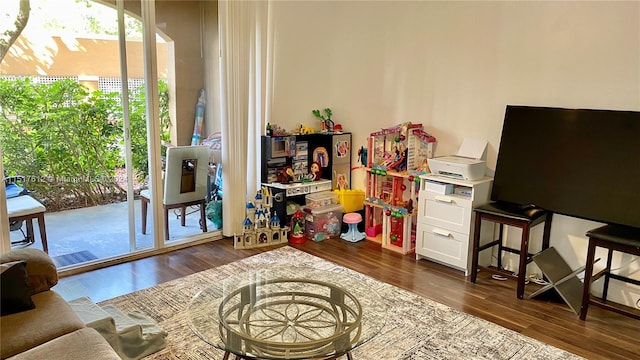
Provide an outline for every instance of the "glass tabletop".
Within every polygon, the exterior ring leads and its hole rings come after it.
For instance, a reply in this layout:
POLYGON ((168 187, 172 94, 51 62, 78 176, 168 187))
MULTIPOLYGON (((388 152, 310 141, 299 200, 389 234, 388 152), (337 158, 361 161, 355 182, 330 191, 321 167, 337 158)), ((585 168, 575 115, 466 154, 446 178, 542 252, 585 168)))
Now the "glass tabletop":
POLYGON ((345 354, 374 337, 385 324, 386 309, 380 296, 352 274, 304 267, 278 266, 239 274, 207 288, 196 295, 188 306, 187 315, 189 326, 196 335, 209 344, 226 352, 248 358, 271 359, 293 359, 326 358, 345 354))

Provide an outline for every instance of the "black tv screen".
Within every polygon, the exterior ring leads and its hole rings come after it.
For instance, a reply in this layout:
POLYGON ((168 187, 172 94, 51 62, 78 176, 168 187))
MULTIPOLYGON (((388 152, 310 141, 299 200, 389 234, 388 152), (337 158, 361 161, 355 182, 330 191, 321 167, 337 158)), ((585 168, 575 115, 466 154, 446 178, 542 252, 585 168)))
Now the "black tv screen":
POLYGON ((533 205, 557 213, 610 224, 617 224, 640 228, 640 112, 628 111, 571 109, 507 105, 506 108, 491 197, 495 201, 501 201, 524 205, 533 205))

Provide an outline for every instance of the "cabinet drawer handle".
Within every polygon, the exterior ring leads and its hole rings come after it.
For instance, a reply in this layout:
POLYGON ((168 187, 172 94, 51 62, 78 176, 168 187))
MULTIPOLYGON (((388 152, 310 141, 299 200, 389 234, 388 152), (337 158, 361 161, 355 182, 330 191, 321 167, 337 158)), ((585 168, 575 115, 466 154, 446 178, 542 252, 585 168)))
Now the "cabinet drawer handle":
POLYGON ((451 233, 444 230, 437 229, 433 229, 433 232, 434 234, 446 237, 450 237, 451 235, 451 233))
POLYGON ((453 201, 451 198, 445 197, 435 197, 435 200, 439 202, 450 203, 454 202, 453 201))

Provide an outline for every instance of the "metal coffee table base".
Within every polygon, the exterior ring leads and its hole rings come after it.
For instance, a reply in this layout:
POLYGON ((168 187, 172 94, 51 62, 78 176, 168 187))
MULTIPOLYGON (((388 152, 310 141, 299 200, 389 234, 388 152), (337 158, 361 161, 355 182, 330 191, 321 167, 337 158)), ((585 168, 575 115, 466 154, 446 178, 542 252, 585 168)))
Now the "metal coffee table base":
MULTIPOLYGON (((344 354, 340 354, 336 355, 326 358, 322 358, 321 360, 333 360, 338 359, 341 355, 346 355, 348 360, 353 360, 353 358, 350 351, 349 351, 344 354)), ((255 358, 247 358, 242 356, 236 355, 235 356, 234 360, 241 360, 239 359, 250 360, 255 360, 255 358)), ((231 353, 227 351, 223 356, 223 360, 229 360, 230 356, 232 355, 231 353)))
POLYGON ((373 338, 385 324, 386 306, 378 294, 364 281, 358 277, 344 272, 335 272, 304 266, 267 266, 266 268, 239 273, 205 288, 192 299, 187 312, 189 326, 199 338, 223 352, 223 359, 250 360, 311 360, 353 360, 353 350, 373 338))
POLYGON ((230 351, 236 348, 244 350, 244 359, 249 352, 252 358, 285 359, 334 359, 345 354, 351 359, 350 349, 359 339, 361 329, 362 309, 358 300, 351 294, 342 288, 323 281, 303 279, 280 278, 282 279, 265 279, 240 287, 225 297, 219 307, 220 335, 230 351), (328 356, 322 354, 333 354, 328 356))

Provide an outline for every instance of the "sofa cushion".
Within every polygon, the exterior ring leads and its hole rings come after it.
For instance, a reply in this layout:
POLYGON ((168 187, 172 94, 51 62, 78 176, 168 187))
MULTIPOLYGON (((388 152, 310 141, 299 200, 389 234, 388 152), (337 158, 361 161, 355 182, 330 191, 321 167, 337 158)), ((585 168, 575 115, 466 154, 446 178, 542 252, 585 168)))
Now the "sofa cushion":
POLYGON ((43 359, 54 360, 85 360, 89 359, 114 360, 120 360, 120 358, 105 339, 95 330, 91 328, 83 328, 43 344, 12 357, 11 360, 39 360, 43 359))
POLYGON ((31 298, 31 292, 27 284, 26 261, 17 261, 0 264, 0 315, 4 315, 11 314, 36 308, 31 298))
POLYGON ((33 248, 20 249, 12 250, 4 254, 0 255, 0 263, 4 263, 25 260, 27 263, 27 273, 28 277, 27 282, 31 289, 31 293, 35 294, 39 292, 48 290, 58 283, 57 269, 53 261, 48 254, 41 250, 33 248))
POLYGON ((31 297, 37 308, 0 317, 0 358, 2 359, 19 353, 58 337, 85 327, 83 323, 63 298, 53 291, 44 291, 31 297))

